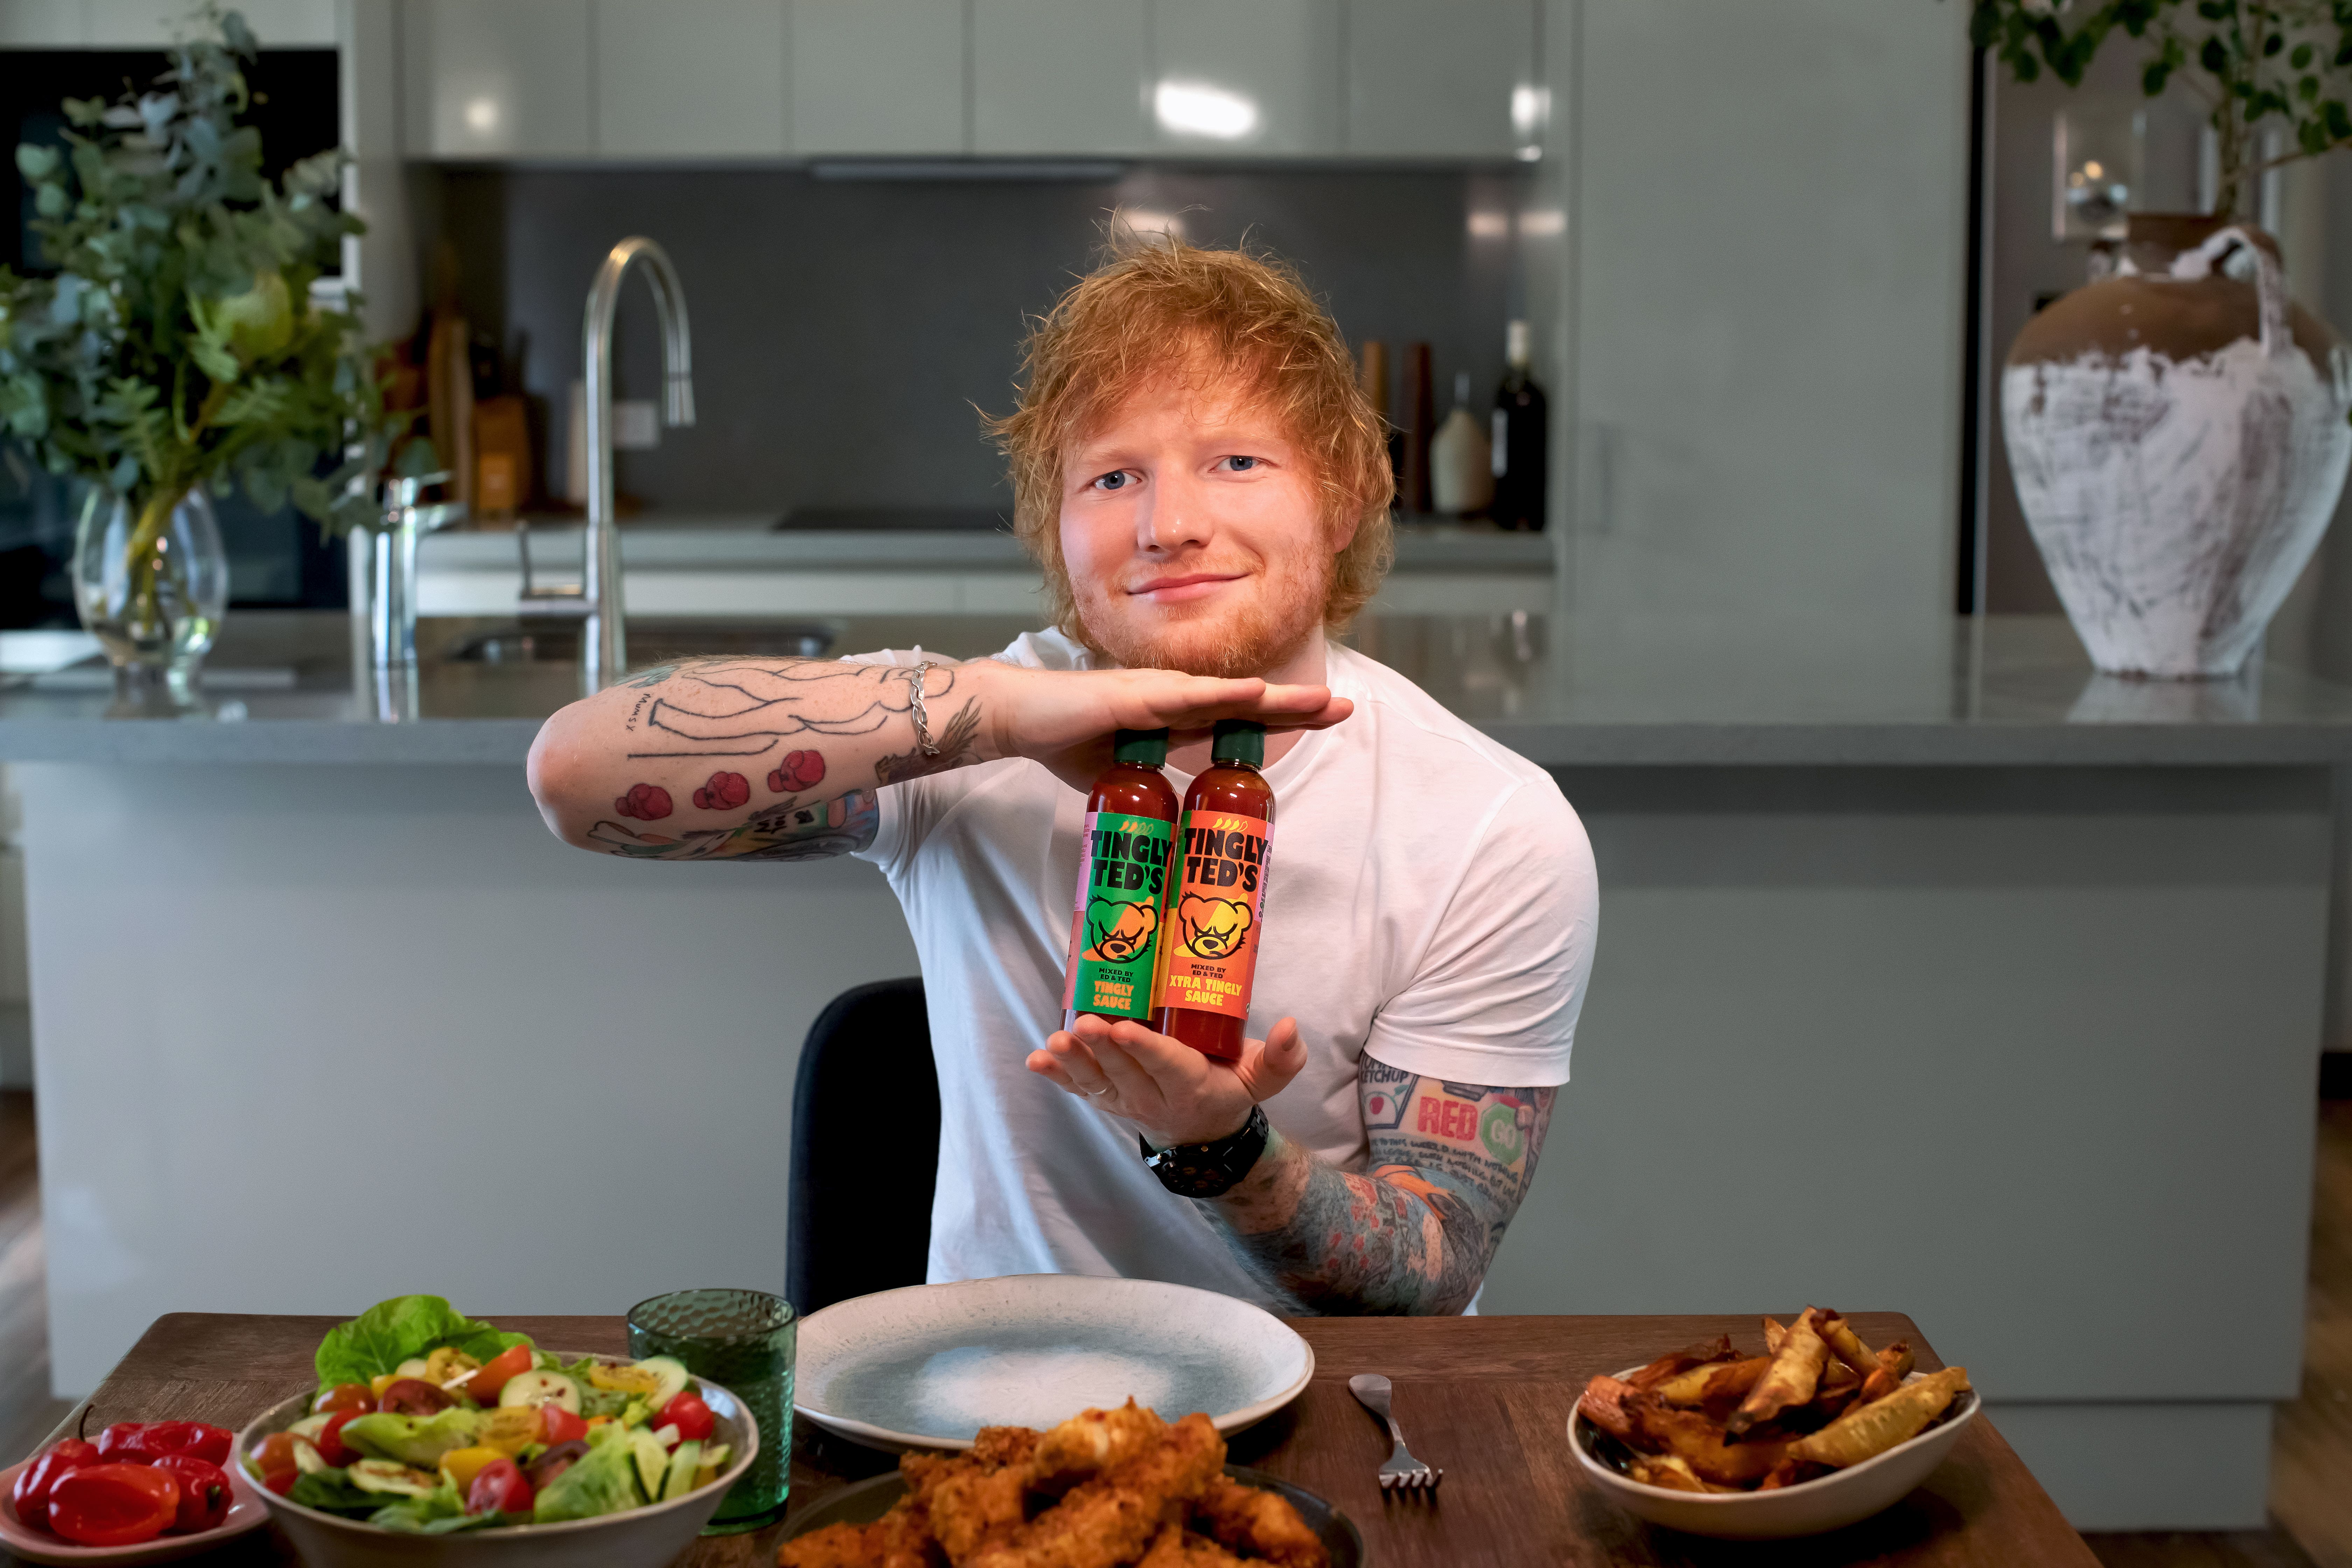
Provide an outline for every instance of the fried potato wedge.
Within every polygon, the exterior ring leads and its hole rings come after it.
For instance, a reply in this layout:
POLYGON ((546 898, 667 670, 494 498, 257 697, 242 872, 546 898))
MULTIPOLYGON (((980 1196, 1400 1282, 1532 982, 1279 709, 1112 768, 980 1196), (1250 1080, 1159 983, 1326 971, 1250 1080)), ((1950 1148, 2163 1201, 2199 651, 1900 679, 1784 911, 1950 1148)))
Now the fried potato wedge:
POLYGON ((1579 1404, 1587 1420, 1619 1441, 1630 1444, 1634 1441, 1634 1426, 1630 1403, 1637 1397, 1639 1392, 1626 1383, 1607 1375, 1597 1375, 1591 1379, 1579 1404))
POLYGON ((1808 1404, 1815 1394, 1829 1349, 1815 1329, 1816 1310, 1809 1307, 1788 1330, 1771 1363, 1725 1424, 1727 1431, 1735 1439, 1789 1408, 1808 1404))
POLYGON ((1648 1390, 1697 1367, 1735 1361, 1737 1357, 1727 1334, 1711 1342, 1699 1342, 1662 1357, 1632 1373, 1624 1380, 1636 1390, 1648 1390))
POLYGON ((1688 1406, 1701 1405, 1736 1387, 1738 1392, 1732 1403, 1744 1396, 1771 1363, 1768 1356, 1722 1363, 1712 1363, 1696 1365, 1659 1384, 1652 1390, 1670 1404, 1688 1406))
POLYGON ((1842 1315, 1828 1312, 1817 1321, 1816 1329, 1837 1359, 1852 1371, 1858 1380, 1864 1378, 1879 1365, 1877 1357, 1857 1336, 1842 1315))
POLYGON ((1915 1355, 1907 1341, 1899 1341, 1878 1353, 1879 1365, 1889 1373, 1898 1384, 1914 1370, 1916 1363, 1915 1355))
POLYGON ((1683 1459, 1704 1480, 1726 1487, 1743 1488, 1757 1484, 1785 1456, 1786 1442, 1763 1440, 1735 1444, 1727 1441, 1725 1428, 1696 1413, 1665 1405, 1652 1395, 1642 1395, 1631 1404, 1635 1436, 1629 1446, 1654 1458, 1670 1456, 1683 1459))
POLYGON ((1824 1427, 1788 1446, 1789 1457, 1841 1469, 1860 1463, 1916 1436, 1960 1394, 1970 1386, 1965 1368, 1954 1367, 1922 1377, 1870 1404, 1853 1409, 1824 1427))
POLYGON ((1734 1489, 1712 1485, 1700 1479, 1685 1460, 1677 1456, 1668 1455, 1657 1457, 1638 1457, 1631 1468, 1631 1478, 1638 1482, 1664 1489, 1696 1493, 1721 1493, 1734 1489))
POLYGON ((1787 1327, 1769 1316, 1761 1319, 1761 1326, 1768 1356, 1777 1356, 1787 1333, 1787 1327))

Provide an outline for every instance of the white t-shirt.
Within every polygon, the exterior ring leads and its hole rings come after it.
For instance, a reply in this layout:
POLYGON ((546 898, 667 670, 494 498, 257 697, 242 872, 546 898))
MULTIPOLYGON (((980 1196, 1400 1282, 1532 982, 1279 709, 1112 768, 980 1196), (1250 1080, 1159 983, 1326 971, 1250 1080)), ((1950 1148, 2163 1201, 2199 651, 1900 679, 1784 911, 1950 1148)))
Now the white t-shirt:
MULTIPOLYGON (((1265 772, 1277 802, 1248 1037, 1293 1016, 1307 1047, 1307 1066, 1264 1110, 1285 1138, 1348 1170, 1367 1170, 1368 1142, 1357 1089, 1361 1055, 1412 1073, 1502 1088, 1563 1085, 1593 955, 1598 886, 1583 827, 1549 773, 1486 738, 1376 660, 1332 644, 1328 684, 1356 707, 1340 725, 1307 735, 1265 772)), ((882 789, 877 836, 868 850, 901 900, 921 962, 943 1116, 928 1277, 936 1282, 1029 1272, 1145 1278, 1203 1287, 1295 1313, 1300 1306, 1254 1275, 1192 1202, 1167 1193, 1140 1161, 1135 1130, 1028 1071, 1024 1061, 1059 1026, 1085 798, 1033 761, 1006 760, 953 770, 882 789)), ((1088 652, 1058 632, 1024 634, 997 658, 1031 668, 1088 668, 1088 652)), ((919 654, 885 651, 860 661, 913 663, 919 654)), ((1180 797, 1191 778, 1168 769, 1180 797)))

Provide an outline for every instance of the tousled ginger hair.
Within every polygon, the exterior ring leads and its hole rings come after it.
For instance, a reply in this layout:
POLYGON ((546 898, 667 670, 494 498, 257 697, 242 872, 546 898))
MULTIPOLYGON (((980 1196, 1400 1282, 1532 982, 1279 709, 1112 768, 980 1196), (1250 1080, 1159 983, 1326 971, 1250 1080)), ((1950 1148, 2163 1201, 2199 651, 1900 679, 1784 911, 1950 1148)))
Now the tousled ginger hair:
POLYGON ((1392 477, 1384 423, 1360 388, 1352 356, 1335 324, 1286 262, 1244 250, 1210 249, 1115 228, 1107 261, 1070 289, 1034 327, 1024 343, 1019 402, 1013 414, 988 426, 1010 460, 1015 534, 1043 567, 1047 606, 1058 629, 1091 647, 1079 620, 1058 530, 1065 454, 1156 379, 1180 370, 1223 383, 1272 406, 1315 471, 1327 539, 1354 531, 1337 558, 1324 608, 1325 626, 1341 628, 1372 597, 1393 560, 1392 477))

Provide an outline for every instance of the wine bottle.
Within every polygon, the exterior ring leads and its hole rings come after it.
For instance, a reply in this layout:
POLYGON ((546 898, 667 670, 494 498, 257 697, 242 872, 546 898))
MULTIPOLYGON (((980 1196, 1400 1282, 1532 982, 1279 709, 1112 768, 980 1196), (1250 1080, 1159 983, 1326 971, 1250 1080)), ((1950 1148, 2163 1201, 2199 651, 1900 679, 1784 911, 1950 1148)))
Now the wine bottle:
POLYGON ((1548 399, 1530 374, 1531 346, 1528 322, 1513 320, 1507 330, 1507 372, 1498 391, 1492 417, 1492 464, 1496 485, 1491 516, 1503 528, 1540 531, 1546 525, 1548 495, 1548 399))

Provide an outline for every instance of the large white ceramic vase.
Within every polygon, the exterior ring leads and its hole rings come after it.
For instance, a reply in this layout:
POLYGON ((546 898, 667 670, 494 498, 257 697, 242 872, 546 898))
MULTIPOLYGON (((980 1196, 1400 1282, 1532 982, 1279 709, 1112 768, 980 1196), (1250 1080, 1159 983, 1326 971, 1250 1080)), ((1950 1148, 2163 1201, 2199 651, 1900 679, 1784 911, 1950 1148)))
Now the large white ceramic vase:
POLYGON ((2273 240, 2256 230, 2203 220, 2137 216, 2118 272, 2058 300, 2031 321, 2013 346, 2000 383, 2003 426, 2020 501, 2060 598, 2096 667, 2112 674, 2179 679, 2228 678, 2240 672, 2324 533, 2352 461, 2352 356, 2332 329, 2291 302, 2273 240))

